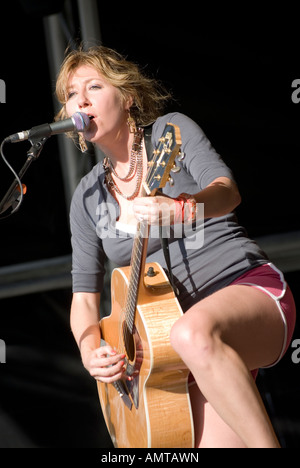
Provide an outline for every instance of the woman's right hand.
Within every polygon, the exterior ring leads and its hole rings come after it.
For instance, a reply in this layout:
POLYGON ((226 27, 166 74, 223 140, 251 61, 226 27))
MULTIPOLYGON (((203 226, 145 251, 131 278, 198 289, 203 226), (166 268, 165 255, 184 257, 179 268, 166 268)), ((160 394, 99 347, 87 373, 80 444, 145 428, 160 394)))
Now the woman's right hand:
POLYGON ((125 354, 118 354, 117 351, 108 345, 100 347, 85 354, 82 358, 84 366, 88 371, 92 377, 101 382, 106 383, 112 383, 120 379, 124 376, 125 370, 125 354))

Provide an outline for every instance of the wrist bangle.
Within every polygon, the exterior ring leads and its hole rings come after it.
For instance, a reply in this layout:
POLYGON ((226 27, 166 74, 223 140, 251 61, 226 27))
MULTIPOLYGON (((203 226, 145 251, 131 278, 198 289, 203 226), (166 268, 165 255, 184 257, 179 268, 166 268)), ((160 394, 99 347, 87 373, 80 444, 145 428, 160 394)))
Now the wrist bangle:
POLYGON ((182 224, 184 220, 184 202, 183 200, 179 200, 179 198, 177 198, 173 201, 175 201, 175 207, 173 224, 182 224))
POLYGON ((178 201, 182 202, 182 218, 183 222, 193 223, 196 219, 197 209, 197 203, 195 198, 191 195, 186 193, 181 193, 177 198, 178 201))

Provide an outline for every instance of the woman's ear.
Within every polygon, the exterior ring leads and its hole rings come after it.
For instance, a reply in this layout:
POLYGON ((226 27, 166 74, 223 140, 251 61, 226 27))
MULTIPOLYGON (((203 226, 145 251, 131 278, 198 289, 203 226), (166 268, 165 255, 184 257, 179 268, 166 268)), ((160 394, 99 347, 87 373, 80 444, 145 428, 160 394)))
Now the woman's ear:
POLYGON ((130 109, 132 106, 134 102, 134 100, 133 96, 129 96, 125 101, 125 110, 130 111, 130 109))

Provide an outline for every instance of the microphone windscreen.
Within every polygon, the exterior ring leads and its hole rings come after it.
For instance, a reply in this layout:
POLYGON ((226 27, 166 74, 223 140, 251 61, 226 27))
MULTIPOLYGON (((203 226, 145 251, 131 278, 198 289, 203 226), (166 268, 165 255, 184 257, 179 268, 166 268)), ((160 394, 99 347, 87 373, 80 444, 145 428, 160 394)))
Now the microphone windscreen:
POLYGON ((73 121, 74 119, 75 126, 78 132, 82 132, 88 128, 90 124, 90 119, 87 114, 81 112, 77 112, 72 115, 73 121))

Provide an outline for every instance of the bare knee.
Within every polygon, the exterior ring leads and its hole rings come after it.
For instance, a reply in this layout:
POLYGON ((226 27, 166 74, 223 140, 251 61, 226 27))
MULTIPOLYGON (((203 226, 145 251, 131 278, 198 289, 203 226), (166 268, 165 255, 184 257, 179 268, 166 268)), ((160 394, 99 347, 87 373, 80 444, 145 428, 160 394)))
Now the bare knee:
POLYGON ((171 330, 170 338, 172 347, 179 355, 190 369, 194 362, 199 367, 206 367, 210 365, 212 354, 214 353, 219 341, 216 331, 216 327, 207 320, 200 320, 196 327, 194 323, 184 316, 174 324, 171 330))

